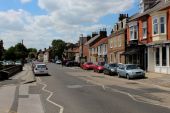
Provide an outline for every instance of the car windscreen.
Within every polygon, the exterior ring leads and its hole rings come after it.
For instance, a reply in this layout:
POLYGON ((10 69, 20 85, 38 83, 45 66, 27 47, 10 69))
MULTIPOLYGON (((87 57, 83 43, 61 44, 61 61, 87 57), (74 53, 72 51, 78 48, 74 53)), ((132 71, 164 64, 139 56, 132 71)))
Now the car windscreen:
POLYGON ((94 64, 90 62, 86 64, 91 65, 94 64))
POLYGON ((113 67, 117 67, 117 64, 111 64, 108 66, 113 67))
POLYGON ((46 68, 46 65, 37 65, 37 68, 46 68))
POLYGON ((99 62, 98 65, 100 66, 104 66, 106 64, 103 62, 99 62))
POLYGON ((137 65, 127 65, 126 69, 129 70, 134 69, 138 69, 137 65))

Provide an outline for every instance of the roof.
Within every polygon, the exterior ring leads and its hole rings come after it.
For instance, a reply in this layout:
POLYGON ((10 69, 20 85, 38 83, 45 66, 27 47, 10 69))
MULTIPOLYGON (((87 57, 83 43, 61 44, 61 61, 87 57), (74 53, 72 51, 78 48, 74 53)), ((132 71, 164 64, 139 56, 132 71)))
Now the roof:
POLYGON ((89 40, 89 41, 85 43, 85 45, 89 45, 90 44, 98 38, 101 36, 99 34, 97 35, 89 40))
POLYGON ((102 44, 106 44, 107 43, 107 39, 109 38, 102 38, 101 40, 94 44, 91 48, 95 48, 102 44))
POLYGON ((165 0, 160 0, 155 6, 149 9, 142 13, 138 13, 134 15, 129 18, 129 21, 131 21, 135 19, 143 16, 153 12, 156 11, 158 11, 165 8, 170 6, 170 2, 167 1, 166 3, 165 0))

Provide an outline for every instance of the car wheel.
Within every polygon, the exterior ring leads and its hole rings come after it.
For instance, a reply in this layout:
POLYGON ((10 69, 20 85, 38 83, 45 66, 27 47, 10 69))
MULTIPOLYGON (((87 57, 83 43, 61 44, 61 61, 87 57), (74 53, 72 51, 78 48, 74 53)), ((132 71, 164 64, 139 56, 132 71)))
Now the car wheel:
POLYGON ((130 77, 127 73, 126 77, 129 81, 130 79, 130 77))
POLYGON ((103 73, 106 74, 106 73, 104 69, 103 73))

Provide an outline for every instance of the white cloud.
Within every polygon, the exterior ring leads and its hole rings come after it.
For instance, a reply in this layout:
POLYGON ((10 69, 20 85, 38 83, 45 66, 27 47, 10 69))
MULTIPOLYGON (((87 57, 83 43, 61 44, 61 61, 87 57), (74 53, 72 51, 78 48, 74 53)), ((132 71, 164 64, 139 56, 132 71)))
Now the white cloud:
MULTIPOLYGON (((0 12, 0 19, 1 17, 0 26, 0 39, 3 39, 5 48, 7 48, 13 45, 14 45, 22 40, 24 40, 24 44, 28 47, 34 47, 40 49, 50 46, 53 39, 61 39, 67 42, 77 42, 78 40, 79 35, 83 33, 84 34, 98 30, 104 26, 106 26, 99 23, 98 22, 99 19, 104 16, 109 14, 116 13, 114 14, 119 13, 124 10, 130 7, 134 1, 135 0, 109 0, 105 1, 101 0, 39 0, 38 5, 43 9, 47 10, 48 14, 46 15, 32 15, 31 12, 28 12, 21 9, 17 10, 11 10, 0 12)), ((21 0, 23 3, 30 0, 21 0)), ((111 27, 113 25, 111 25, 107 27, 111 27)))
POLYGON ((23 2, 23 4, 31 2, 33 0, 20 0, 22 4, 23 2))
POLYGON ((59 20, 61 20, 66 23, 71 24, 79 24, 83 22, 96 22, 98 21, 100 17, 110 14, 115 13, 115 14, 127 9, 128 8, 134 3, 134 0, 105 0, 107 1, 99 0, 56 0, 39 0, 39 5, 41 8, 53 13, 59 20))

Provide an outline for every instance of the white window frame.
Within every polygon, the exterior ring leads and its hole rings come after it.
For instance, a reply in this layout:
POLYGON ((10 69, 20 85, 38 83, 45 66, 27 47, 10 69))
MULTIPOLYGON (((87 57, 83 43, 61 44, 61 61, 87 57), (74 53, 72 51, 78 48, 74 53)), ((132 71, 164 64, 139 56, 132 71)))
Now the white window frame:
POLYGON ((152 21, 152 26, 153 30, 152 31, 153 36, 160 34, 159 33, 159 18, 156 16, 155 16, 152 21), (157 24, 157 29, 158 27, 157 32, 155 35, 154 30, 155 24, 157 24), (157 22, 158 23, 154 23, 154 22, 156 18, 157 22))
POLYGON ((165 16, 161 15, 159 19, 160 22, 159 23, 160 34, 166 34, 166 24, 167 20, 166 22, 166 16, 164 15, 165 16), (161 33, 161 24, 162 24, 160 20, 161 20, 162 16, 164 19, 164 33, 161 33))
POLYGON ((143 39, 146 39, 147 37, 147 21, 144 21, 142 24, 142 33, 143 39), (144 36, 144 28, 146 31, 144 36))
POLYGON ((153 17, 152 22, 152 34, 153 36, 162 35, 166 35, 167 33, 167 18, 166 14, 162 15, 158 15, 153 17), (157 19, 157 21, 158 33, 156 34, 154 34, 154 19, 157 19), (163 16, 164 20, 164 28, 165 32, 163 33, 161 33, 161 24, 162 24, 160 20, 163 16))
POLYGON ((139 39, 138 32, 138 25, 136 21, 131 23, 130 22, 129 28, 130 36, 130 40, 138 40, 139 39), (137 33, 136 34, 137 35, 135 39, 135 36, 135 29, 137 33), (131 31, 133 34, 131 36, 131 31), (135 28, 136 26, 136 30, 135 28))

